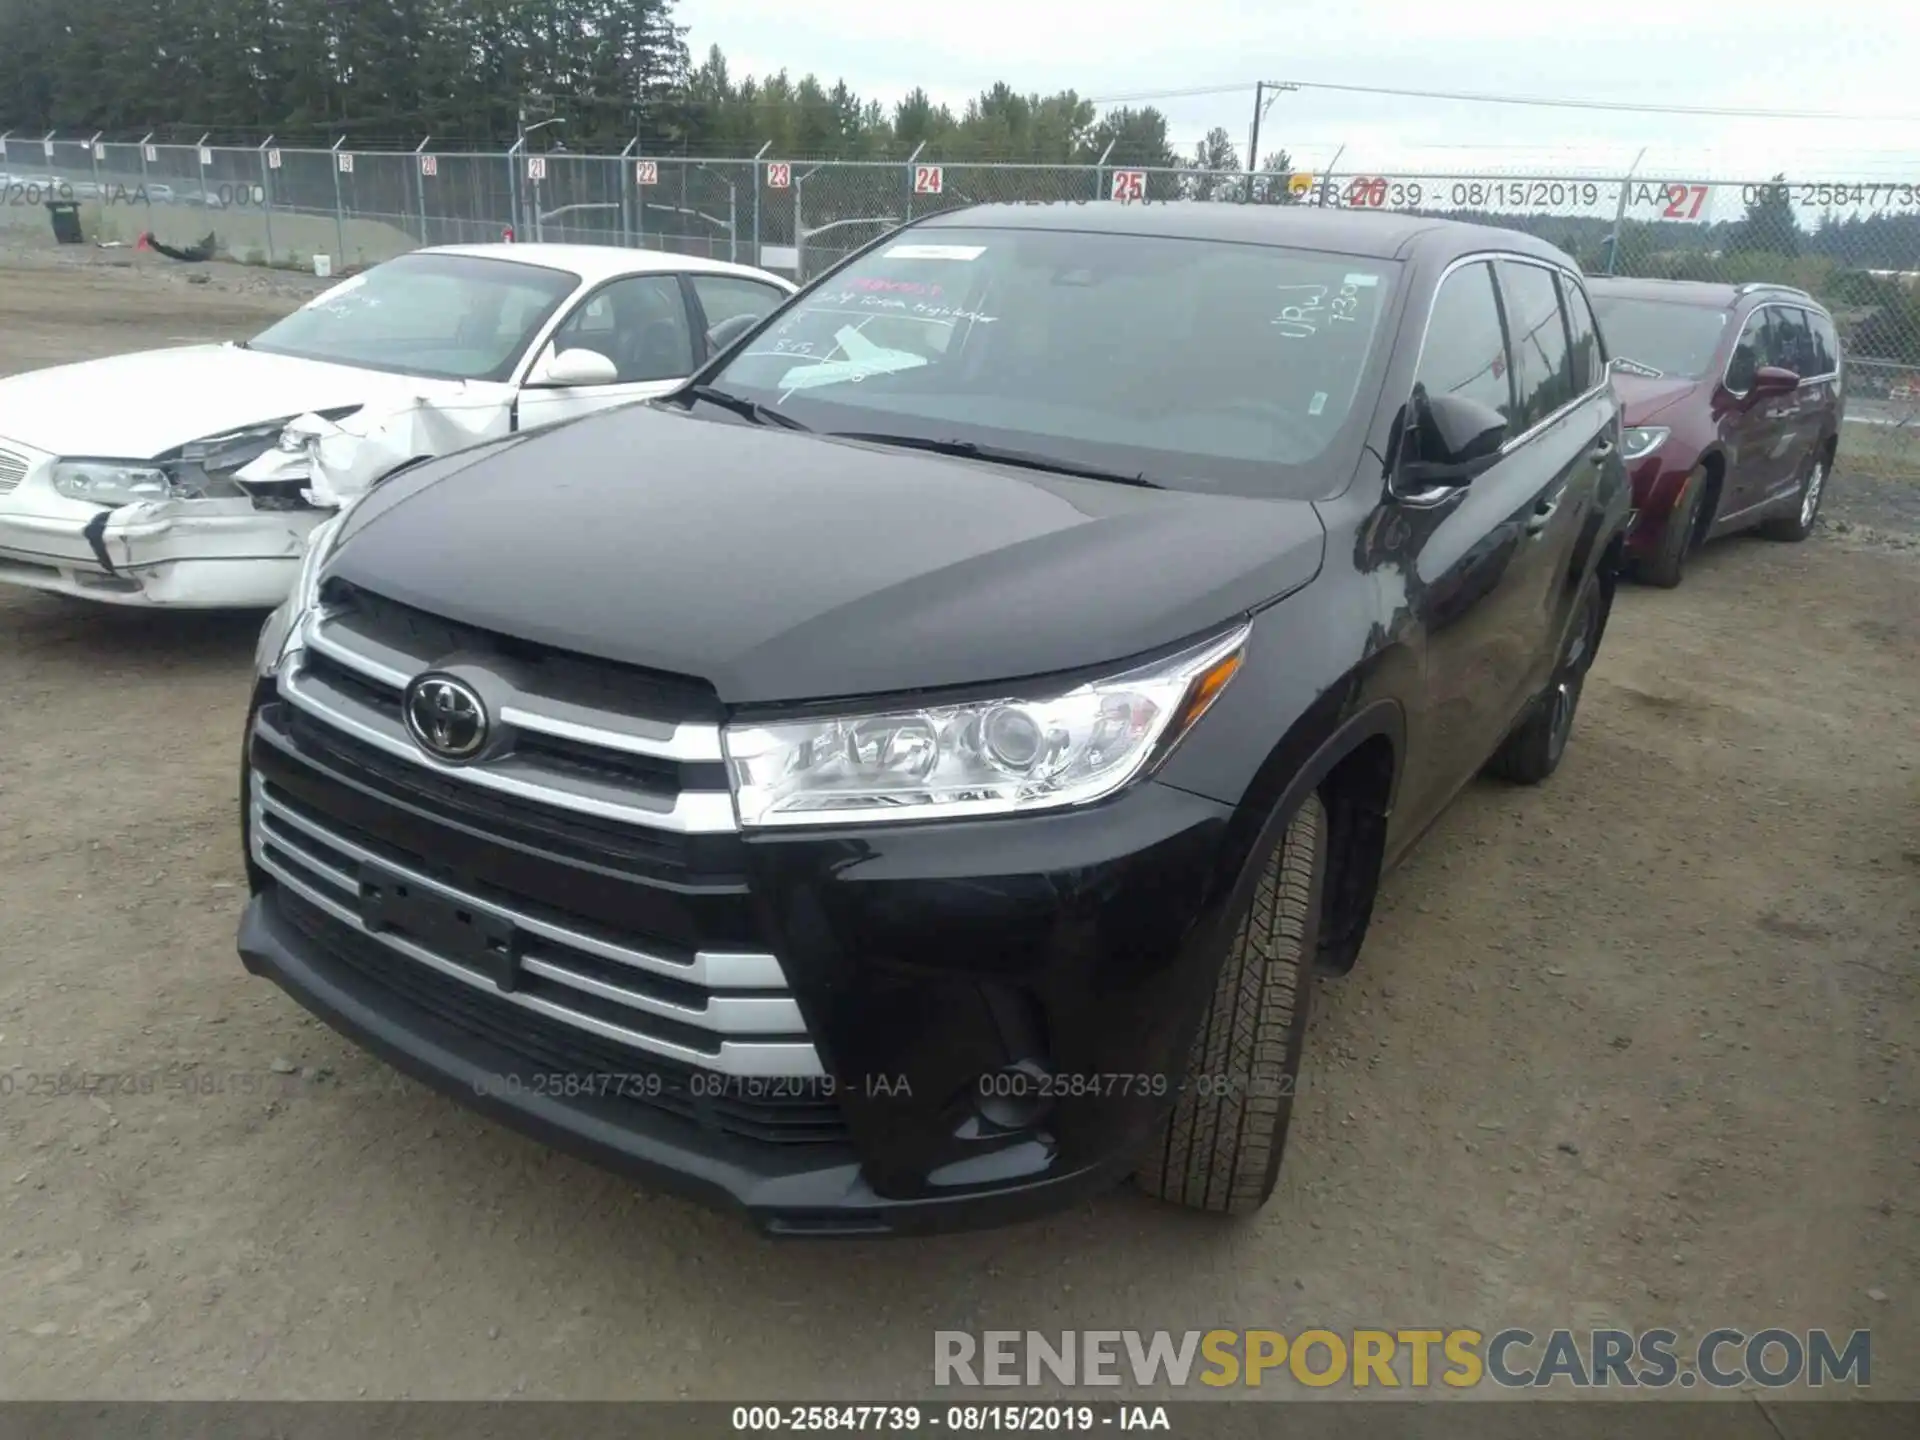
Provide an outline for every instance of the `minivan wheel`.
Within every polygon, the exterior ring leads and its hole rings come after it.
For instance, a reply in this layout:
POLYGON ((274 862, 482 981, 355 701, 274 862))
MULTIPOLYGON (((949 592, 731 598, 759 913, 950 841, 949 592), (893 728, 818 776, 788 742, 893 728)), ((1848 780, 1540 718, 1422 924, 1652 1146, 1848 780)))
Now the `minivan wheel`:
POLYGON ((1209 1007, 1194 1040, 1178 1099, 1142 1159, 1134 1180, 1145 1193, 1188 1208, 1226 1214, 1247 1214, 1260 1209, 1275 1188, 1289 1123, 1309 1015, 1317 916, 1324 876, 1327 826, 1323 801, 1312 793, 1292 817, 1280 841, 1269 854, 1221 969, 1209 1007))
POLYGON ((1825 453, 1819 453, 1814 456, 1796 494, 1793 513, 1769 521, 1760 527, 1761 533, 1768 538, 1790 542, 1800 542, 1808 538, 1815 527, 1828 476, 1828 467, 1825 453))
POLYGON ((1558 768, 1570 736, 1586 677, 1597 653, 1604 609, 1601 585, 1597 576, 1589 578, 1582 591, 1559 662, 1545 691, 1536 699, 1525 718, 1487 764, 1487 772, 1511 782, 1530 785, 1542 782, 1558 768))
POLYGON ((1709 478, 1705 466, 1697 466, 1686 478, 1681 496, 1669 515, 1656 550, 1641 560, 1635 568, 1635 578, 1648 584, 1662 588, 1676 588, 1682 580, 1686 563, 1695 546, 1695 533, 1699 526, 1700 510, 1709 486, 1709 478))

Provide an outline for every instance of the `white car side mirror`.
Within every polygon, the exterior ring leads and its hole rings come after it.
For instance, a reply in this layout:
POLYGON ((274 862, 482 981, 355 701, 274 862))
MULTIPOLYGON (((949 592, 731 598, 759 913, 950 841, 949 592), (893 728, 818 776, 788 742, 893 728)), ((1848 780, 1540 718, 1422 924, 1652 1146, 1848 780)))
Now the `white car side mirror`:
POLYGON ((618 369, 612 360, 596 351, 582 347, 556 353, 551 351, 537 363, 527 382, 529 386, 550 387, 592 386, 614 383, 618 378, 618 369))

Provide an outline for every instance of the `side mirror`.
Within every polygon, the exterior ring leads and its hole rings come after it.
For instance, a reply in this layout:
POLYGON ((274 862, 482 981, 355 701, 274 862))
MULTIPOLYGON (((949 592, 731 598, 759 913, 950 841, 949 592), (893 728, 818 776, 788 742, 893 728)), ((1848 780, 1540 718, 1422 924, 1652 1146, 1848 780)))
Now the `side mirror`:
POLYGON ((1780 366, 1761 366, 1755 373, 1749 392, 1749 397, 1754 399, 1791 393, 1799 388, 1800 376, 1795 372, 1780 366))
POLYGON ((716 355, 729 347, 764 317, 752 314, 743 314, 728 318, 711 327, 707 333, 709 353, 716 355))
POLYGON ((1469 397, 1448 394, 1435 397, 1415 396, 1407 462, 1401 468, 1407 480, 1419 487, 1463 485, 1495 464, 1508 432, 1508 420, 1492 407, 1469 397))
POLYGON ((615 382, 618 377, 617 367, 611 359, 591 349, 577 348, 558 352, 551 351, 536 364, 526 383, 530 386, 548 388, 603 385, 615 382))

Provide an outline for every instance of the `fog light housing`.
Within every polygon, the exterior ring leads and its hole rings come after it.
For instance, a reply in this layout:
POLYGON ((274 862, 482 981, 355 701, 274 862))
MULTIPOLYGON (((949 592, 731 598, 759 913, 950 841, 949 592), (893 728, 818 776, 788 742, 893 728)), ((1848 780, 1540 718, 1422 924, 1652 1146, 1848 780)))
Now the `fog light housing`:
POLYGON ((990 1130, 1002 1133, 1015 1133, 1031 1129, 1041 1122, 1053 1108, 1052 1071, 1037 1060, 1023 1059, 996 1070, 984 1073, 976 1084, 973 1102, 976 1113, 990 1130))

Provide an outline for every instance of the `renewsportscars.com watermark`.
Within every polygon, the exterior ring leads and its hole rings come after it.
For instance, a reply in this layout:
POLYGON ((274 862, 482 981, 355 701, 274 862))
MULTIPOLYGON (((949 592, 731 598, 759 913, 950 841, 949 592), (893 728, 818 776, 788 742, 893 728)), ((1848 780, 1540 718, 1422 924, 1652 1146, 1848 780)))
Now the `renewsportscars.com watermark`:
POLYGON ((941 1387, 1072 1385, 1259 1387, 1267 1383, 1390 1389, 1468 1388, 1674 1389, 1851 1385, 1865 1389, 1871 1382, 1871 1332, 1714 1329, 1686 1346, 1674 1330, 1557 1329, 1542 1335, 1515 1327, 1487 1333, 1469 1329, 1352 1329, 1160 1331, 935 1331, 934 1384, 941 1387))

